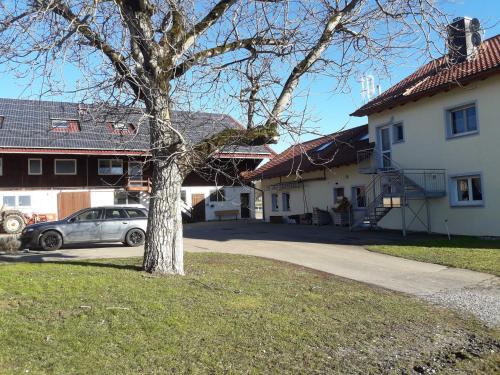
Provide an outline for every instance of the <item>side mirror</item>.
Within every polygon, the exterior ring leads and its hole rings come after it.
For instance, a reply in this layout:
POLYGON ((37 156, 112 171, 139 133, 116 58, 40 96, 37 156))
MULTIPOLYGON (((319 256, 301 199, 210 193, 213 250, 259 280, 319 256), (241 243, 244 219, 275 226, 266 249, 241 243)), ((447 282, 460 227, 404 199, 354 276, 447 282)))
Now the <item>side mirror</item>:
POLYGON ((76 219, 74 216, 72 219, 71 217, 68 221, 68 223, 73 223, 77 220, 76 219))

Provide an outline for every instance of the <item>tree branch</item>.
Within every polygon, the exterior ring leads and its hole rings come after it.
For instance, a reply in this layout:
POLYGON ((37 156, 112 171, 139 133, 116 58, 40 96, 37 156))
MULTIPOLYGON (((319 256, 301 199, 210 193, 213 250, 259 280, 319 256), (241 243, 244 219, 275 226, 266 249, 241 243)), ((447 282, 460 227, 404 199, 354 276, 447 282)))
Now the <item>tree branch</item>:
POLYGON ((195 40, 213 25, 231 6, 237 2, 237 0, 220 0, 201 21, 194 26, 191 30, 186 33, 185 38, 181 41, 180 45, 176 46, 177 55, 181 56, 194 44, 195 40))
POLYGON ((283 44, 286 42, 276 39, 255 37, 251 38, 243 39, 227 43, 226 44, 211 48, 198 52, 189 57, 184 61, 176 66, 173 72, 172 79, 180 77, 184 74, 193 66, 203 60, 221 55, 225 53, 241 49, 248 49, 256 46, 277 45, 283 44))
MULTIPOLYGON (((101 51, 111 62, 121 77, 124 78, 134 92, 137 98, 142 98, 141 86, 137 81, 137 77, 134 76, 125 62, 125 58, 120 53, 115 50, 107 43, 101 40, 100 36, 91 29, 89 25, 81 20, 74 14, 66 3, 56 0, 46 5, 48 6, 52 6, 51 11, 68 21, 78 33, 86 38, 91 46, 101 51)), ((41 0, 35 0, 40 7, 45 7, 45 1, 41 0)))

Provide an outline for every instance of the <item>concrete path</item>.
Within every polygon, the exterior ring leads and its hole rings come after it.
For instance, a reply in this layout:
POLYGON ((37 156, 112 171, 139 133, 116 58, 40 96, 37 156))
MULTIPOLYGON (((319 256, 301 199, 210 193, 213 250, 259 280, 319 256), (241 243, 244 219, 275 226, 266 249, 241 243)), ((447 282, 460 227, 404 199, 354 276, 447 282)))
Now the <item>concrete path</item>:
MULTIPOLYGON (((469 300, 471 291, 479 291, 479 305, 483 294, 487 293, 494 306, 486 310, 488 315, 500 315, 500 279, 492 275, 404 259, 368 251, 363 248, 363 245, 401 241, 400 233, 374 232, 352 232, 330 226, 324 227, 281 225, 249 222, 191 223, 185 227, 185 250, 193 252, 217 252, 257 256, 279 260, 297 264, 343 277, 426 298, 436 301, 435 296, 457 295, 460 300, 461 292, 467 290, 469 300)), ((142 256, 143 248, 128 248, 117 244, 97 247, 73 248, 49 253, 31 253, 12 256, 0 256, 0 261, 51 261, 142 256)), ((483 307, 468 309, 462 301, 451 301, 450 304, 472 312, 483 307)), ((494 316, 492 322, 500 321, 500 316, 494 316)))

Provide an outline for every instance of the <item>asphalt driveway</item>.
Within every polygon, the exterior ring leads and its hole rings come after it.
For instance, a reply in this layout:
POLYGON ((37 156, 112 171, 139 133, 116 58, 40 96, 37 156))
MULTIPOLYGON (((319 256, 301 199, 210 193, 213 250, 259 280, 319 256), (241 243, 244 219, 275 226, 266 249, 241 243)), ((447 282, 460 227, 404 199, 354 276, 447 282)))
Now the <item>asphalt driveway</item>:
MULTIPOLYGON (((343 277, 414 295, 483 315, 495 323, 500 322, 500 279, 492 275, 466 270, 419 262, 371 252, 364 249, 363 245, 401 241, 401 235, 396 232, 350 232, 346 229, 329 226, 317 227, 313 226, 269 224, 258 222, 230 221, 189 224, 185 226, 185 250, 193 252, 217 252, 258 256, 297 264, 343 277)), ((101 245, 90 247, 75 247, 48 253, 30 253, 13 256, 0 256, 0 261, 51 261, 142 256, 143 248, 128 248, 121 245, 101 245)))

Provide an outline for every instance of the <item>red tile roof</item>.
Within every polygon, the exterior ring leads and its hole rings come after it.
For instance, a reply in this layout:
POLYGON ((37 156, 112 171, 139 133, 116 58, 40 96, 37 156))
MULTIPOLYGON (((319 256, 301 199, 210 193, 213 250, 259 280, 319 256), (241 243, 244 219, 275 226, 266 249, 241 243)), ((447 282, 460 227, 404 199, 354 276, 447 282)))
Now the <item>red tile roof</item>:
POLYGON ((442 92, 458 86, 467 84, 473 81, 486 78, 494 74, 500 73, 500 34, 496 36, 484 41, 479 48, 476 55, 472 58, 463 62, 451 65, 445 56, 430 62, 419 69, 351 114, 354 116, 363 116, 368 115, 388 109, 400 105, 442 92))
POLYGON ((361 126, 338 132, 319 138, 299 144, 290 147, 261 167, 245 175, 246 180, 255 180, 292 175, 298 173, 307 172, 356 163, 357 161, 357 151, 368 148, 369 144, 367 139, 368 129, 367 125, 361 126), (321 145, 325 145, 324 149, 317 150, 321 145))

